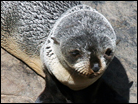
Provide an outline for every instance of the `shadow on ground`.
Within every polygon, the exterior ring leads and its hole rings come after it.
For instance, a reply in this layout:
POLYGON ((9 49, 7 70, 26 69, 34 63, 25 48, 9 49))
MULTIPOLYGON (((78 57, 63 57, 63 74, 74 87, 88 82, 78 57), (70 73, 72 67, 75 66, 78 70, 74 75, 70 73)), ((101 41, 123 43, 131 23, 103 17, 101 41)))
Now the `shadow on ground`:
MULTIPOLYGON (((129 101, 129 98, 130 94, 129 96, 130 89, 133 83, 134 82, 129 82, 129 81, 128 77, 126 73, 126 69, 124 69, 124 68, 120 61, 115 56, 112 62, 111 62, 103 76, 100 78, 108 85, 112 87, 110 88, 112 88, 120 94, 118 95, 120 95, 128 101, 129 101)), ((107 95, 107 92, 104 92, 105 96, 107 95)), ((103 91, 106 91, 104 88, 103 91)), ((110 93, 109 91, 108 93, 110 93)))

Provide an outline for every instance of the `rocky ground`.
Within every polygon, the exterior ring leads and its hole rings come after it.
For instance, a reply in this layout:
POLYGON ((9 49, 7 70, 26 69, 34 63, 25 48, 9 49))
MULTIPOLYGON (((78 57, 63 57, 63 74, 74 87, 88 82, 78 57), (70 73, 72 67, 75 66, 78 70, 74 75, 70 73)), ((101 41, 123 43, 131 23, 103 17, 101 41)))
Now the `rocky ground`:
POLYGON ((1 50, 1 102, 4 103, 24 103, 22 102, 29 103, 34 102, 40 93, 43 91, 45 83, 44 82, 43 78, 42 78, 39 76, 27 66, 22 62, 11 55, 7 53, 7 52, 2 49, 1 50))
MULTIPOLYGON (((128 77, 128 82, 133 86, 130 86, 129 93, 129 98, 131 103, 136 103, 137 101, 137 1, 83 1, 83 3, 91 6, 98 11, 104 15, 109 21, 112 25, 116 33, 117 37, 117 38, 121 40, 117 47, 115 57, 116 55, 116 58, 121 64, 124 70, 122 70, 126 73, 126 77, 128 77)), ((45 86, 44 80, 22 62, 11 55, 2 49, 1 50, 1 102, 4 103, 31 103, 35 101, 38 96, 43 90, 45 86)), ((121 73, 116 75, 123 79, 121 75, 125 75, 121 73)), ((117 67, 119 66, 116 62, 117 67)))

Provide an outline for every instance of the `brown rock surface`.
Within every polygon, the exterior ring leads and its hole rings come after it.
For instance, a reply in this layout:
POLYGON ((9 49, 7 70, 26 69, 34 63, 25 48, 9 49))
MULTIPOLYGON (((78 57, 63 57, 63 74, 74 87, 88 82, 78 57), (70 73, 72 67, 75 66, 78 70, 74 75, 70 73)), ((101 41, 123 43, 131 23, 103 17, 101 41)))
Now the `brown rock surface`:
POLYGON ((41 92, 43 91, 45 83, 44 82, 43 78, 42 78, 39 76, 22 62, 11 55, 5 51, 6 50, 1 49, 1 102, 4 103, 33 103, 36 99, 40 93, 41 92))

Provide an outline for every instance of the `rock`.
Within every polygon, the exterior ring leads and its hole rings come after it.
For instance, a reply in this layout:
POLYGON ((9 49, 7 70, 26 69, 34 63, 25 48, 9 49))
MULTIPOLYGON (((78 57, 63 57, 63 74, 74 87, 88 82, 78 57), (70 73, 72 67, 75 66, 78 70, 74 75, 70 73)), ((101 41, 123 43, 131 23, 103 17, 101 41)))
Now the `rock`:
POLYGON ((40 93, 41 92, 42 92, 45 86, 45 81, 27 66, 22 62, 11 55, 5 51, 6 50, 1 49, 1 103, 33 103, 36 99, 40 93))

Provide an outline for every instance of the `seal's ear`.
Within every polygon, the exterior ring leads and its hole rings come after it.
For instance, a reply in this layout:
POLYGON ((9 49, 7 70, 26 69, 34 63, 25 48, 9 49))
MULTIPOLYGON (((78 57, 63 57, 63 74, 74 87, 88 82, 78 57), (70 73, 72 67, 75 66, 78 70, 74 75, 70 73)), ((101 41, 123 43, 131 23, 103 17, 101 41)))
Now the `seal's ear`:
POLYGON ((116 45, 118 45, 119 44, 121 40, 120 39, 116 41, 116 45))
POLYGON ((60 46, 60 42, 54 37, 51 37, 52 41, 53 39, 55 44, 59 44, 60 46))

